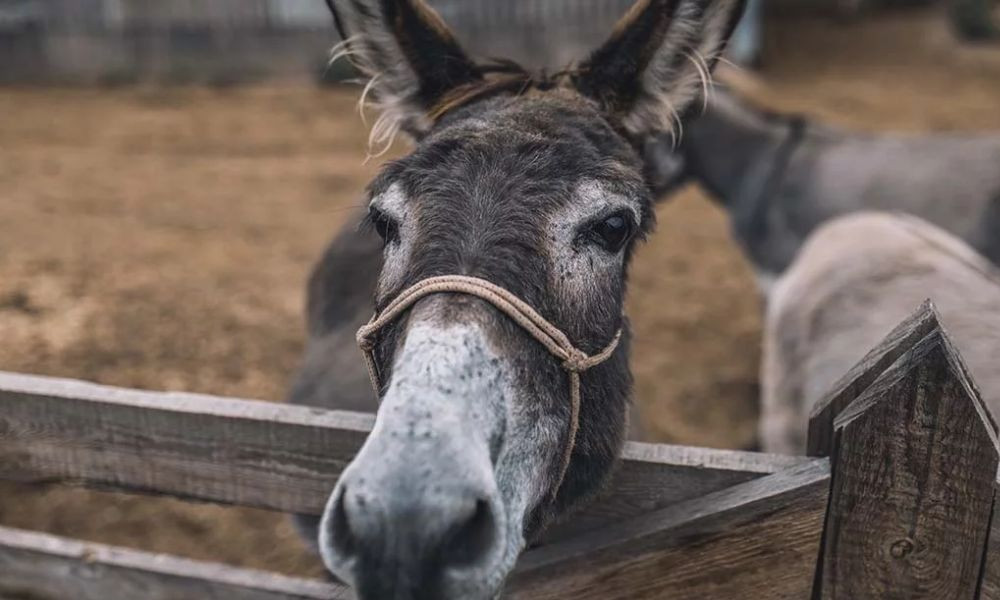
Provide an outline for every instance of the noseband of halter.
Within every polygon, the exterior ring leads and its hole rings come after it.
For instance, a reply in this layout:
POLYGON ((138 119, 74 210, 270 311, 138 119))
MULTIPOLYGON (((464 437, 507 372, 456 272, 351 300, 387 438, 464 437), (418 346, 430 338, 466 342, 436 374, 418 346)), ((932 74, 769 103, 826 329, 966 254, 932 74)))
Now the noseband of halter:
POLYGON ((571 412, 568 435, 558 479, 553 494, 553 500, 560 489, 569 467, 578 429, 581 397, 580 374, 608 360, 616 350, 622 336, 622 327, 618 330, 611 342, 600 352, 591 357, 574 346, 565 334, 525 302, 509 291, 487 280, 468 276, 450 275, 425 279, 404 290, 367 324, 358 331, 357 340, 364 356, 371 381, 377 396, 381 395, 381 383, 377 365, 374 357, 375 337, 384 328, 396 320, 419 300, 430 295, 444 293, 455 293, 474 296, 488 302, 512 320, 534 338, 550 353, 561 361, 561 366, 569 375, 571 412))

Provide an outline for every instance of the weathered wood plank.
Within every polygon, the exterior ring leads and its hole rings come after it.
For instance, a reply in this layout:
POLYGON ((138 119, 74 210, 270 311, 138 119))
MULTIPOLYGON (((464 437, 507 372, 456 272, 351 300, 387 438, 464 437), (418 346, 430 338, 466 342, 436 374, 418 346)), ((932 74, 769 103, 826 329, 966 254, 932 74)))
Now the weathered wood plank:
POLYGON ((997 440, 993 428, 958 356, 940 329, 928 334, 877 379, 835 421, 834 477, 824 538, 824 550, 816 597, 828 600, 976 598, 991 517, 998 462, 997 440))
POLYGON ((979 600, 1000 600, 1000 503, 1000 479, 998 479, 994 486, 993 512, 986 551, 980 588, 979 600))
POLYGON ((1000 499, 1000 479, 994 486, 993 512, 986 551, 980 588, 979 600, 1000 600, 1000 507, 998 503, 1000 499))
POLYGON ((268 573, 139 552, 122 548, 80 542, 43 534, 0 527, 0 599, 21 600, 104 600, 127 599, 158 600, 344 600, 354 597, 342 586, 286 577, 268 573))
POLYGON ((510 585, 510 597, 516 599, 689 600, 807 599, 812 586, 830 483, 828 460, 818 459, 806 464, 636 518, 605 529, 528 553, 523 559, 510 585))
POLYGON ((928 300, 910 317, 894 329, 877 347, 873 349, 852 369, 835 384, 829 394, 813 407, 809 422, 807 445, 807 456, 830 456, 833 444, 834 422, 837 416, 860 395, 884 372, 928 334, 940 327, 937 313, 932 303, 928 300))
POLYGON ((0 376, 0 478, 17 481, 78 483, 128 491, 161 493, 194 499, 308 513, 319 513, 339 474, 361 446, 372 424, 371 416, 189 394, 144 392, 106 387, 74 381, 4 374, 0 376))
POLYGON ((556 526, 546 536, 547 541, 565 539, 684 501, 699 497, 806 463, 807 458, 678 446, 628 443, 623 452, 623 461, 604 493, 556 526))
MULTIPOLYGON (((70 483, 309 514, 319 514, 341 471, 361 447, 373 421, 371 416, 277 404, 196 395, 134 391, 65 380, 0 373, 0 478, 17 481, 70 483)), ((624 463, 600 502, 594 503, 561 526, 555 537, 594 528, 685 499, 695 497, 802 463, 805 459, 683 447, 628 444, 624 463)))

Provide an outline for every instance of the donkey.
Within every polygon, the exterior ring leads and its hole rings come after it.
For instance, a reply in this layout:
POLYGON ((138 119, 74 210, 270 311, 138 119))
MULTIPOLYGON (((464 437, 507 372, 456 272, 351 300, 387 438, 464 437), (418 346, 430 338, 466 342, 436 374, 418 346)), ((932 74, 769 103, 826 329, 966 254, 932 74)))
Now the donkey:
MULTIPOLYGON (((319 528, 318 545, 325 565, 364 599, 483 599, 497 597, 522 548, 556 518, 596 492, 606 480, 622 447, 631 386, 627 324, 622 312, 627 267, 636 244, 653 225, 652 198, 640 154, 641 139, 671 129, 705 90, 708 75, 740 16, 743 0, 640 0, 620 22, 609 39, 578 66, 553 75, 531 73, 507 61, 473 62, 441 19, 421 0, 330 0, 330 6, 352 59, 370 78, 370 88, 382 110, 374 135, 402 130, 417 142, 412 154, 387 165, 369 186, 367 223, 383 245, 373 308, 380 317, 360 335, 381 399, 373 431, 332 492, 319 528)), ((335 332, 360 315, 337 308, 342 296, 358 283, 348 265, 328 265, 337 242, 313 274, 309 288, 309 344, 292 402, 336 408, 339 384, 332 375, 343 338, 335 332)), ((366 257, 354 268, 374 271, 375 262, 366 257)))
POLYGON ((735 238, 754 265, 763 290, 790 265, 802 245, 815 227, 835 217, 860 210, 896 210, 916 215, 962 238, 989 259, 1000 265, 1000 137, 947 134, 917 135, 861 135, 818 125, 798 116, 770 113, 754 107, 732 94, 717 90, 705 113, 686 126, 678 151, 674 152, 670 138, 660 138, 649 146, 650 164, 656 166, 658 193, 665 193, 688 180, 695 180, 729 212, 735 238))
POLYGON ((928 297, 936 303, 945 325, 963 355, 988 407, 996 414, 1000 413, 1000 370, 996 369, 1000 348, 1000 272, 992 264, 954 236, 918 218, 900 214, 863 212, 833 220, 812 235, 791 268, 775 285, 768 304, 765 333, 765 354, 762 378, 763 395, 760 434, 763 447, 771 452, 800 453, 804 450, 807 420, 812 408, 854 364, 928 297))

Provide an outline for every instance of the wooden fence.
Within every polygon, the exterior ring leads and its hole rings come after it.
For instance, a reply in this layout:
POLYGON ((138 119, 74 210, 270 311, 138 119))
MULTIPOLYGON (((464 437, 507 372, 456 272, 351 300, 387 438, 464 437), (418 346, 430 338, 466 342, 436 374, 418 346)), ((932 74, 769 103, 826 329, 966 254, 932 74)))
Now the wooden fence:
MULTIPOLYGON (((765 599, 1000 598, 1000 516, 996 515, 998 455, 996 429, 962 363, 929 304, 898 328, 846 376, 812 416, 808 458, 662 445, 628 444, 622 465, 605 495, 552 532, 542 546, 524 555, 508 587, 507 597, 521 599, 765 599)), ((216 397, 123 390, 72 381, 0 374, 0 478, 22 482, 65 483, 318 515, 340 472, 358 450, 372 424, 371 416, 216 397)), ((271 600, 349 598, 351 593, 340 586, 0 528, 0 598, 108 600, 118 598, 161 600, 196 598, 271 600)))
MULTIPOLYGON (((330 48, 338 41, 324 0, 17 0, 0 0, 0 81, 64 81, 90 83, 126 83, 148 79, 172 82, 205 82, 267 78, 290 78, 320 74, 330 48)), ((633 0, 430 0, 474 53, 489 56, 504 56, 536 66, 561 66, 583 55, 608 34, 618 17, 627 11, 633 0)))

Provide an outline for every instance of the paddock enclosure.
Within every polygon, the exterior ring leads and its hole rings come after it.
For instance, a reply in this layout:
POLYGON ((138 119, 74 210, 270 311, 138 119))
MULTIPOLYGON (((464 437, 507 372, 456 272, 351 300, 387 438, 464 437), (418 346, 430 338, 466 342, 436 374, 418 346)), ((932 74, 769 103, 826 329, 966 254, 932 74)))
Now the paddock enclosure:
MULTIPOLYGON (((999 454, 996 426, 929 302, 870 352, 819 404, 810 422, 809 457, 789 457, 691 447, 629 443, 623 464, 605 494, 551 531, 544 543, 523 555, 506 595, 512 598, 763 598, 996 598, 1000 591, 1000 512, 996 512, 999 454)), ((368 415, 188 394, 144 392, 34 376, 0 374, 0 477, 19 482, 58 482, 319 515, 338 475, 360 447, 373 422, 368 415)), ((243 598, 280 600, 350 598, 348 591, 335 585, 89 543, 21 530, 0 527, 0 598, 243 598)))
MULTIPOLYGON (((199 391, 217 395, 280 401, 300 350, 303 284, 309 267, 333 232, 350 218, 379 160, 363 163, 366 132, 355 110, 356 89, 261 85, 244 88, 0 88, 0 370, 82 379, 129 388, 199 391)), ((645 415, 651 440, 687 445, 745 449, 754 446, 761 309, 750 270, 729 238, 725 215, 693 188, 658 207, 658 232, 640 249, 630 282, 629 312, 637 331, 633 361, 638 405, 645 415)), ((859 130, 946 131, 1000 129, 1000 54, 989 48, 955 48, 941 20, 932 12, 891 13, 851 24, 832 24, 828 19, 792 18, 767 38, 762 83, 750 83, 745 90, 765 106, 808 113, 859 130)), ((0 526, 45 532, 20 538, 36 546, 54 541, 44 535, 83 539, 89 556, 135 556, 103 552, 101 544, 306 577, 320 577, 322 569, 281 512, 48 485, 0 482, 0 526)), ((186 561, 158 562, 192 575, 186 561)), ((72 545, 59 551, 76 557, 72 545)))

